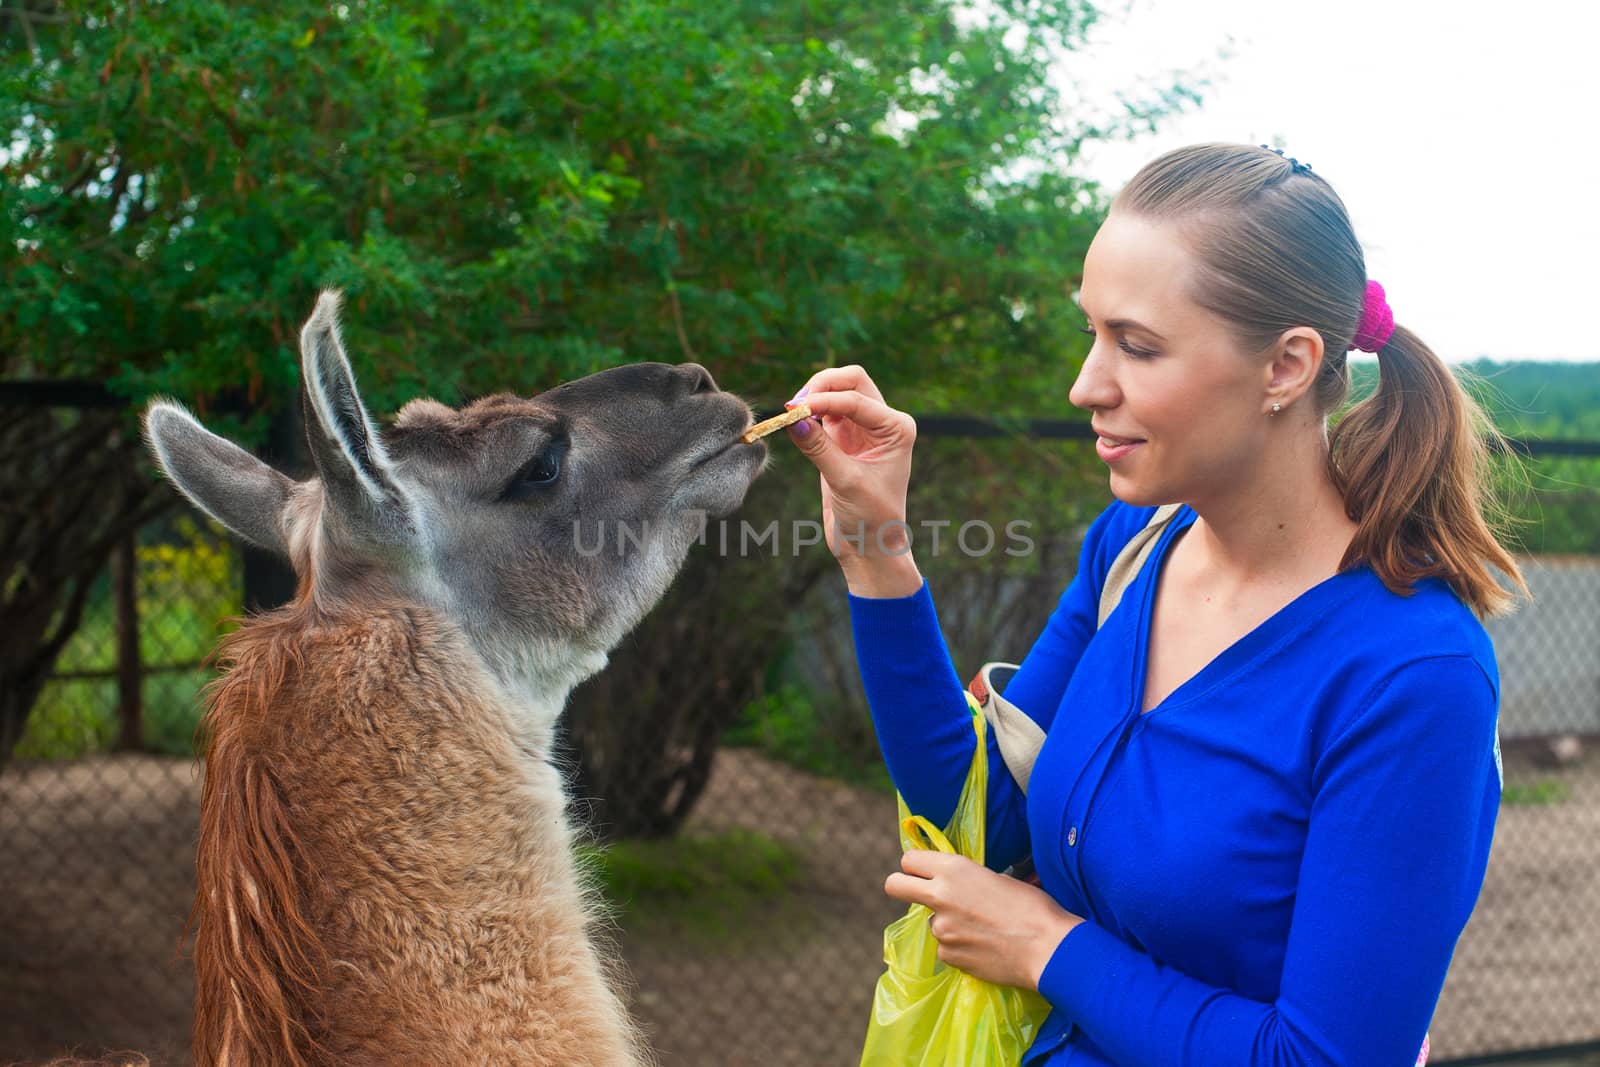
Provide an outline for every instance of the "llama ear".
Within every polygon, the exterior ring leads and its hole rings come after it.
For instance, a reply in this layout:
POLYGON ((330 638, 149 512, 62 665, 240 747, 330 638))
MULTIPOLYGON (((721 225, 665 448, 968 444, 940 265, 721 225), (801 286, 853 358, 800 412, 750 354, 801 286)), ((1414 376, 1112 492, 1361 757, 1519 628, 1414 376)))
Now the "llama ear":
POLYGON ((280 521, 295 483, 234 443, 208 431, 179 404, 159 399, 148 406, 143 421, 146 440, 163 471, 189 501, 236 534, 257 545, 288 557, 288 548, 280 521))
POLYGON ((310 451, 329 498, 349 518, 358 518, 388 526, 398 519, 402 525, 409 526, 407 503, 380 437, 357 392, 354 377, 339 336, 338 317, 340 294, 330 289, 320 295, 314 311, 300 333, 306 431, 310 451))

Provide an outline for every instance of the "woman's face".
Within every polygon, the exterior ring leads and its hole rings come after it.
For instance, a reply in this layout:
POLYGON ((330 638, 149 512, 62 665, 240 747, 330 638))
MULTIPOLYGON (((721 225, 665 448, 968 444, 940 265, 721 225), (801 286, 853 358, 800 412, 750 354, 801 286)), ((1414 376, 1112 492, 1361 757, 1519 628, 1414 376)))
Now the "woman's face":
POLYGON ((1087 253, 1079 299, 1095 341, 1070 392, 1070 402, 1091 412, 1100 456, 1109 464, 1111 490, 1121 500, 1139 506, 1183 501, 1198 506, 1220 496, 1233 496, 1252 482, 1267 449, 1269 357, 1246 355, 1220 319, 1191 301, 1188 294, 1196 262, 1173 225, 1114 212, 1100 228, 1087 253))

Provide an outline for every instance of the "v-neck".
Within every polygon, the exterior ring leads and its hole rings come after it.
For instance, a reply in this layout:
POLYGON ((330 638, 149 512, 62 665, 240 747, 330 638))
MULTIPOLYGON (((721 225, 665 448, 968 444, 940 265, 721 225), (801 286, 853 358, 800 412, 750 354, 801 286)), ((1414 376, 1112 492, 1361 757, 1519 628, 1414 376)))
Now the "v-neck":
POLYGON ((1135 653, 1132 659, 1132 711, 1141 719, 1197 699, 1223 680, 1289 638, 1332 604, 1354 593, 1357 584, 1346 580, 1366 569, 1366 564, 1332 575, 1304 591, 1207 661, 1148 711, 1143 710, 1148 673, 1150 643, 1155 601, 1170 549, 1180 533, 1190 528, 1199 516, 1186 504, 1163 533, 1142 574, 1135 653))

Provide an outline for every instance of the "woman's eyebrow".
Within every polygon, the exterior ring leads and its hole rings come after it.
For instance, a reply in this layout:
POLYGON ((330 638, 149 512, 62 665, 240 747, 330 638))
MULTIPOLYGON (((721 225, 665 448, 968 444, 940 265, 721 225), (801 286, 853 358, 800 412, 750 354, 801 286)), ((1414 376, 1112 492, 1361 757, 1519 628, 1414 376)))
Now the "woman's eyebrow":
MULTIPOLYGON (((1132 328, 1140 330, 1159 340, 1166 340, 1166 338, 1158 332, 1136 320, 1125 318, 1114 318, 1106 321, 1105 325, 1112 329, 1121 329, 1132 328)), ((1088 319, 1088 313, 1082 310, 1081 305, 1079 309, 1088 319)))
POLYGON ((1115 329, 1136 328, 1160 340, 1166 340, 1161 334, 1136 320, 1120 318, 1107 320, 1106 325, 1110 328, 1115 329))

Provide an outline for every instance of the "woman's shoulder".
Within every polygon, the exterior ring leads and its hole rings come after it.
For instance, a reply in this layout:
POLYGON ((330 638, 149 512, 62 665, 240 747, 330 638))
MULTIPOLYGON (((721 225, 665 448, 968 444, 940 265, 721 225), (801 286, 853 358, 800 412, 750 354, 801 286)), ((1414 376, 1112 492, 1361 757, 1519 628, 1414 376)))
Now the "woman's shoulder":
POLYGON ((1393 671, 1410 665, 1447 658, 1471 661, 1480 669, 1494 691, 1498 692, 1499 680, 1492 641, 1481 622, 1444 580, 1424 577, 1408 590, 1390 589, 1370 567, 1363 566, 1343 576, 1354 584, 1355 591, 1338 620, 1347 651, 1374 665, 1385 664, 1393 671))
POLYGON ((1314 759, 1345 758, 1356 752, 1402 752, 1421 745, 1438 754, 1447 750, 1465 760, 1486 759, 1492 752, 1497 775, 1500 762, 1498 736, 1500 684, 1492 643, 1476 617, 1443 580, 1425 578, 1404 594, 1387 588, 1369 566, 1345 572, 1335 580, 1354 590, 1308 632, 1302 632, 1301 681, 1314 711, 1314 759))

